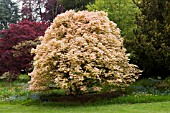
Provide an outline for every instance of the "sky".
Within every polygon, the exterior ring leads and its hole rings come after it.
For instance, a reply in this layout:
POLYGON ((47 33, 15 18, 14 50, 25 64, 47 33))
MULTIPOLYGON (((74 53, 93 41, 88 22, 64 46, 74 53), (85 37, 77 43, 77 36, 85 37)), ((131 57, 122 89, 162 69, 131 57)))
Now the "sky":
POLYGON ((20 9, 21 9, 21 7, 22 3, 20 2, 17 1, 19 0, 10 0, 17 3, 18 4, 20 9))
POLYGON ((16 2, 19 0, 10 0, 16 2))

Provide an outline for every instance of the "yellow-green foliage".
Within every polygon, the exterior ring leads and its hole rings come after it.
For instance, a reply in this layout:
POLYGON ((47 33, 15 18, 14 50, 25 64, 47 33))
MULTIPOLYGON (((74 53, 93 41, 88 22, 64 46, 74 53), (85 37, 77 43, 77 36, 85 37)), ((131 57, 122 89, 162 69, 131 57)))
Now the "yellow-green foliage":
POLYGON ((134 81, 138 78, 141 72, 136 65, 130 64, 128 58, 129 54, 125 54, 126 50, 123 46, 123 40, 120 35, 120 30, 117 28, 115 23, 109 20, 106 13, 102 11, 96 12, 81 11, 77 12, 71 10, 57 16, 54 20, 50 27, 46 31, 44 37, 40 37, 41 44, 31 51, 36 54, 34 58, 34 70, 29 74, 31 77, 30 86, 30 90, 38 91, 43 90, 48 90, 51 85, 54 85, 59 88, 72 90, 72 92, 83 91, 88 92, 90 88, 90 90, 96 91, 100 91, 103 86, 112 84, 116 86, 125 86, 134 81))

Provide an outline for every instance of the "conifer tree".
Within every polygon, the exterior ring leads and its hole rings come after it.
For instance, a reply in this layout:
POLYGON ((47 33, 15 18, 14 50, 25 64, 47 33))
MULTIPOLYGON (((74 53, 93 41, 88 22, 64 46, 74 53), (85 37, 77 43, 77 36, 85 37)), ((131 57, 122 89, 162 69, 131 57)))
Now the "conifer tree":
POLYGON ((138 15, 136 18, 136 22, 138 26, 138 30, 135 31, 135 38, 131 41, 130 46, 131 44, 131 51, 133 58, 132 62, 135 63, 144 71, 143 76, 146 77, 155 77, 159 76, 163 78, 167 77, 170 73, 170 1, 168 0, 141 0, 140 2, 136 0, 132 0, 140 9, 142 13, 142 15, 138 15))
POLYGON ((9 23, 16 23, 19 19, 18 10, 18 6, 15 4, 17 3, 15 3, 10 0, 0 0, 0 30, 8 28, 9 23))

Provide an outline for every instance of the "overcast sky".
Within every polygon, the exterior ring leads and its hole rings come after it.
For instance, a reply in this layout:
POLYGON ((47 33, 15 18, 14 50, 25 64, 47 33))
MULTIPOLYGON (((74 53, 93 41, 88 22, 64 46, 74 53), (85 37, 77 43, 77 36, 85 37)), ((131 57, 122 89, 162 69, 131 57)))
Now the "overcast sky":
POLYGON ((18 0, 10 0, 17 3, 18 4, 20 9, 21 9, 21 7, 22 3, 20 2, 19 4, 18 0))
POLYGON ((16 2, 18 0, 12 0, 10 1, 15 1, 16 2))

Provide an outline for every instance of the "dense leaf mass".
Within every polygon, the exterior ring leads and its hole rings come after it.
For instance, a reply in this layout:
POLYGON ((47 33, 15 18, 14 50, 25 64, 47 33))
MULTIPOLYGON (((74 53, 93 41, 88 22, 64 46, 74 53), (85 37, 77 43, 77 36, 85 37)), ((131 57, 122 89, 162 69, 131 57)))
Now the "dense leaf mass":
POLYGON ((134 39, 130 41, 129 46, 130 49, 131 47, 131 52, 133 53, 132 62, 138 65, 143 71, 143 77, 147 78, 152 77, 157 78, 158 76, 164 79, 170 75, 170 1, 168 0, 141 0, 143 1, 138 3, 136 0, 133 0, 140 9, 142 13, 143 14, 136 16, 136 21, 138 29, 134 31, 135 35, 134 39))
POLYGON ((82 11, 76 12, 71 10, 57 16, 54 20, 50 27, 46 31, 44 37, 40 37, 41 44, 31 51, 36 54, 34 58, 34 67, 33 71, 29 74, 31 77, 30 86, 30 90, 38 91, 43 90, 48 90, 52 86, 63 89, 68 89, 72 92, 77 93, 80 91, 88 92, 89 90, 96 91, 101 91, 102 87, 107 85, 124 86, 130 83, 135 81, 139 76, 141 71, 137 67, 136 65, 130 64, 128 58, 129 54, 125 54, 126 50, 123 46, 123 39, 120 35, 120 30, 117 28, 115 23, 109 20, 106 13, 101 11, 99 12, 94 12, 82 11))
POLYGON ((28 41, 36 39, 39 36, 43 36, 45 31, 49 25, 48 23, 44 22, 34 22, 26 20, 22 20, 24 21, 19 22, 16 24, 10 24, 10 25, 9 29, 0 31, 1 38, 0 39, 0 75, 1 75, 5 72, 10 72, 12 76, 13 75, 17 76, 23 68, 24 69, 25 69, 30 66, 30 62, 32 61, 33 57, 30 53, 31 48, 36 46, 37 45, 33 43, 35 42, 26 42, 26 44, 19 44, 25 41, 28 41), (17 45, 19 46, 16 46, 17 45))

